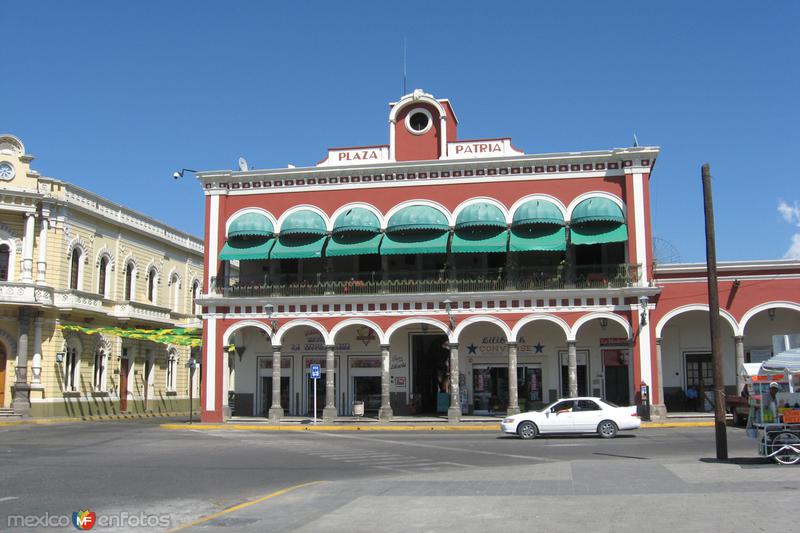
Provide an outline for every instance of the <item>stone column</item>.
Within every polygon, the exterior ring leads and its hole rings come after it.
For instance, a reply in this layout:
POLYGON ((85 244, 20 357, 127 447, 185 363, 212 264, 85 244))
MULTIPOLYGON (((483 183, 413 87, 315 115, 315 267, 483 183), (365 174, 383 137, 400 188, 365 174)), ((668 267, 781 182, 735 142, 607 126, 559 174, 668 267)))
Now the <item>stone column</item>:
POLYGON ((32 370, 32 384, 35 388, 39 388, 41 384, 42 344, 42 333, 43 317, 38 313, 34 320, 34 334, 33 347, 32 370))
POLYGON ((658 418, 665 418, 667 413, 666 410, 664 396, 663 375, 662 352, 662 347, 663 339, 659 337, 660 338, 656 338, 656 375, 658 383, 656 392, 658 401, 657 405, 656 403, 651 404, 651 416, 654 416, 658 418))
POLYGON ((383 421, 388 421, 393 417, 393 413, 390 402, 390 367, 391 369, 390 349, 389 345, 381 345, 381 405, 379 411, 379 419, 383 421))
POLYGON ((39 236, 39 250, 37 268, 37 278, 36 280, 37 284, 46 284, 46 247, 47 235, 49 228, 49 220, 42 215, 39 236))
POLYGON ((335 354, 333 345, 326 345, 326 364, 325 387, 325 406, 323 409, 323 421, 333 421, 337 415, 337 409, 335 403, 335 354))
POLYGON ((27 381, 28 339, 28 333, 30 322, 28 309, 22 308, 19 312, 19 333, 17 349, 16 374, 12 404, 12 407, 15 413, 24 417, 29 416, 30 406, 30 387, 27 381))
POLYGON ((35 213, 25 213, 25 229, 23 245, 22 262, 22 273, 21 280, 24 282, 31 282, 32 279, 34 233, 35 213))
POLYGON ((448 421, 452 423, 459 422, 461 418, 461 413, 459 393, 459 355, 457 342, 449 344, 450 352, 450 406, 448 409, 448 421))
POLYGON ((577 369, 577 358, 576 341, 567 341, 568 351, 568 397, 578 397, 577 369))
POLYGON ((508 415, 518 414, 520 411, 518 396, 517 369, 517 353, 518 347, 516 342, 508 342, 508 378, 509 400, 507 411, 508 415))
POLYGON ((740 372, 740 370, 745 361, 743 336, 734 336, 735 346, 735 367, 734 371, 736 375, 736 388, 737 394, 741 394, 742 391, 745 385, 745 381, 740 372))
POLYGON ((283 409, 281 405, 281 346, 273 346, 273 363, 272 367, 273 371, 272 380, 272 404, 269 410, 269 417, 271 421, 278 423, 283 415, 283 409))

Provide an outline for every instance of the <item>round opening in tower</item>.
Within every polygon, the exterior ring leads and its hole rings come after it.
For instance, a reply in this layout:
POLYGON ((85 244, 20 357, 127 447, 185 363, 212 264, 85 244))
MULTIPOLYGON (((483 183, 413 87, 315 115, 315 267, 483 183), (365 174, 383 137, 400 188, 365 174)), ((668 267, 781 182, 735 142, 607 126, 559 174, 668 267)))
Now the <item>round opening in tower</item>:
POLYGON ((416 109, 411 111, 407 117, 406 122, 407 128, 413 133, 418 135, 426 132, 430 129, 432 122, 432 118, 429 112, 424 109, 416 109))

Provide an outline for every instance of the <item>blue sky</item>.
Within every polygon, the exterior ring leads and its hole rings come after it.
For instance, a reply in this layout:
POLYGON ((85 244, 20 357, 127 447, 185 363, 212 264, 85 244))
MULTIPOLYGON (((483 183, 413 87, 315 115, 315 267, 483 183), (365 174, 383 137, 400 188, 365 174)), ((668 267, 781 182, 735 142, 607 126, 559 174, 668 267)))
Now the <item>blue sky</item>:
POLYGON ((6 47, 0 130, 20 136, 42 174, 72 182, 199 236, 203 226, 202 193, 195 179, 171 180, 175 168, 232 169, 241 155, 255 168, 312 165, 324 156, 327 147, 386 143, 387 103, 402 94, 402 41, 407 38, 409 90, 418 87, 454 102, 462 138, 512 136, 515 145, 528 153, 601 149, 631 145, 634 131, 642 144, 662 147, 652 182, 654 234, 673 245, 681 261, 705 260, 700 165, 712 163, 719 259, 773 259, 800 253, 800 181, 791 158, 800 152, 800 60, 800 2, 438 2, 432 3, 336 2, 8 2, 1 9, 6 47))

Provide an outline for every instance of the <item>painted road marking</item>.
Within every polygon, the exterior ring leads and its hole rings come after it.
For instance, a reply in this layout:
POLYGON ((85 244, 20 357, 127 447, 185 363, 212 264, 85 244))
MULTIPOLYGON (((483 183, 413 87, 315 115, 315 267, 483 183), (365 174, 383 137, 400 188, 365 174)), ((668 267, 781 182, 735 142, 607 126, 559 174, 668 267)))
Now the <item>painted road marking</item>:
POLYGON ((257 504, 298 489, 323 483, 325 481, 313 481, 292 486, 276 491, 253 500, 241 503, 212 514, 208 515, 189 523, 181 525, 168 531, 170 533, 180 531, 206 523, 220 517, 231 513, 257 504))
POLYGON ((9 496, 8 497, 4 497, 0 498, 0 502, 10 501, 13 500, 17 500, 18 498, 19 497, 9 496))

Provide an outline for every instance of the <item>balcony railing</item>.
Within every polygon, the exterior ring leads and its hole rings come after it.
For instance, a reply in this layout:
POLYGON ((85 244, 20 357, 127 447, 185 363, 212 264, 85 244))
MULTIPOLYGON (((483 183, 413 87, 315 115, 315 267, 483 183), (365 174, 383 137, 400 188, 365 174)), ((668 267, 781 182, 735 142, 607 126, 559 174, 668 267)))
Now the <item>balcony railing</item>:
POLYGON ((262 278, 244 277, 212 278, 212 293, 226 297, 285 297, 339 295, 362 295, 460 292, 491 292, 496 291, 622 288, 639 286, 641 268, 640 264, 614 264, 610 265, 580 265, 571 269, 565 266, 522 267, 514 269, 488 269, 477 271, 450 270, 446 269, 383 272, 335 273, 324 273, 266 276, 262 278))

